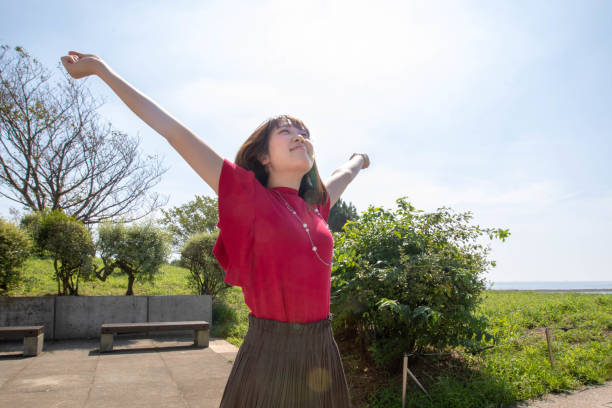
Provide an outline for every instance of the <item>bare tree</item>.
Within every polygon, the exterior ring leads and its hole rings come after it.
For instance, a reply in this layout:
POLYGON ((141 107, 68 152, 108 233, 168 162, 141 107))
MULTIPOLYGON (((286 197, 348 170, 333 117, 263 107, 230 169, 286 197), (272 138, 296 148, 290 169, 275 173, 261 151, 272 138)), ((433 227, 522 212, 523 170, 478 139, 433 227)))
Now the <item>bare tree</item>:
POLYGON ((0 49, 0 195, 18 203, 31 210, 60 209, 88 225, 109 219, 114 220, 121 217, 127 222, 135 221, 148 215, 168 202, 159 202, 160 195, 148 192, 166 171, 156 156, 148 156, 146 161, 141 160, 138 151, 140 140, 129 138, 127 134, 113 129, 110 123, 103 123, 95 110, 101 106, 84 85, 85 81, 75 81, 65 72, 61 81, 52 84, 50 72, 21 47, 11 48, 3 44, 0 49), (132 216, 135 211, 144 208, 144 214, 132 216))

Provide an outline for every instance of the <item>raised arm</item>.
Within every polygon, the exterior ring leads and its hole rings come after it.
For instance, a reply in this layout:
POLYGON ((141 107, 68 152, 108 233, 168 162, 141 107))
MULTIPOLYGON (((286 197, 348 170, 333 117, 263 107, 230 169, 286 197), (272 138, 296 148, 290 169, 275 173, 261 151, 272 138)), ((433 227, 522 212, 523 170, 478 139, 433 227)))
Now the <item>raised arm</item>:
POLYGON ((214 191, 218 195, 219 180, 224 159, 219 155, 201 139, 148 97, 140 92, 117 74, 100 58, 92 54, 86 54, 70 51, 68 56, 63 56, 61 60, 68 73, 74 78, 80 78, 90 75, 98 75, 134 113, 152 128, 164 137, 187 162, 214 191))
POLYGON ((370 162, 368 155, 364 153, 354 153, 347 163, 332 172, 332 174, 324 183, 330 195, 330 208, 333 207, 350 182, 355 178, 361 169, 369 168, 370 162))

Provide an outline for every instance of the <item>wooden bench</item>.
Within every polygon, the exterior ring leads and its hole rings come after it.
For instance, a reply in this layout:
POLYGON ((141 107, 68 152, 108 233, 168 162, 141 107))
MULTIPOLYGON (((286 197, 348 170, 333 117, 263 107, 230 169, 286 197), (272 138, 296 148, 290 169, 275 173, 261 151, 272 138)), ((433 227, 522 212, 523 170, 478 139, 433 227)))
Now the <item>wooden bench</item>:
POLYGON ((0 338, 16 339, 23 338, 24 340, 24 356, 38 356, 42 351, 44 339, 44 325, 39 325, 37 326, 14 326, 0 327, 0 338))
POLYGON ((120 334, 162 331, 183 330, 194 330, 194 346, 204 348, 209 346, 209 323, 205 321, 184 321, 180 322, 153 322, 131 323, 109 323, 101 325, 100 352, 107 352, 112 351, 113 345, 113 336, 115 333, 120 334))

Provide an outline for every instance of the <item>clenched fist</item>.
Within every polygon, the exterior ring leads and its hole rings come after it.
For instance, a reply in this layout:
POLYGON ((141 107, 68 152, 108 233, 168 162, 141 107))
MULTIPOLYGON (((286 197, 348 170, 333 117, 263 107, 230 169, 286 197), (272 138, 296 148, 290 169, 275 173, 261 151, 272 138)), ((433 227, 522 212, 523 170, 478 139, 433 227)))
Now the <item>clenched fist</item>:
POLYGON ((350 158, 349 160, 353 158, 353 157, 357 155, 361 155, 363 157, 364 161, 364 162, 362 165, 361 169, 365 169, 369 167, 370 163, 370 161, 368 155, 364 153, 354 153, 350 158))
POLYGON ((95 55, 91 54, 84 54, 73 51, 69 51, 68 56, 61 56, 61 61, 66 70, 73 78, 77 79, 97 73, 100 67, 104 65, 102 59, 95 55))

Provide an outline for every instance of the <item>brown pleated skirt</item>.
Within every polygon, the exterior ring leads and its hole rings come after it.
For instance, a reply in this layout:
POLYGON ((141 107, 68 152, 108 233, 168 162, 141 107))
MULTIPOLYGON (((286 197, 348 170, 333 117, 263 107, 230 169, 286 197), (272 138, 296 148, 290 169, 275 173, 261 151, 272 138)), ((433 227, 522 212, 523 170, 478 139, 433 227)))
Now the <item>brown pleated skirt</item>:
POLYGON ((331 325, 332 314, 323 320, 307 323, 295 323, 257 318, 251 314, 249 318, 249 327, 245 338, 238 352, 223 394, 220 408, 352 408, 348 387, 338 347, 333 337, 331 325))

